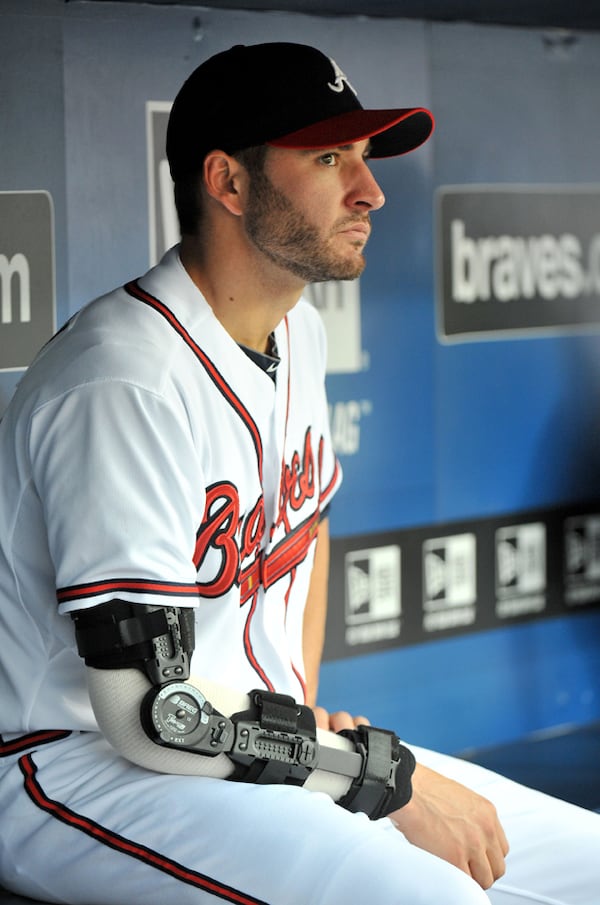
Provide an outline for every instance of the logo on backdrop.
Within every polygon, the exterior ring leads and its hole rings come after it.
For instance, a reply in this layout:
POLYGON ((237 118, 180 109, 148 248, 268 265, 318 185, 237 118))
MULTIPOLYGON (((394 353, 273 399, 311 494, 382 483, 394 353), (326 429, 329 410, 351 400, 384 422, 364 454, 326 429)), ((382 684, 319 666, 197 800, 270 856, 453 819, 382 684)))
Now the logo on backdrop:
POLYGON ((382 650, 503 627, 515 621, 537 621, 567 614, 575 608, 600 608, 600 510, 592 503, 584 513, 579 507, 528 511, 458 523, 432 524, 352 537, 332 538, 330 591, 324 659, 354 656, 360 652, 382 650))
POLYGON ((0 192, 0 371, 12 371, 25 369, 38 351, 56 330, 54 259, 53 210, 51 196, 45 191, 0 192))
POLYGON ((423 628, 427 633, 461 626, 468 626, 476 620, 476 537, 472 532, 457 535, 426 540, 422 546, 423 568, 423 628))
POLYGON ((401 624, 401 550, 397 544, 370 549, 348 552, 345 557, 345 643, 351 646, 396 638, 400 636, 401 624))
MULTIPOLYGON (((305 296, 319 310, 326 329, 328 344, 328 373, 355 373, 364 369, 364 354, 362 349, 360 285, 357 281, 336 281, 314 284, 308 287, 305 296)), ((167 124, 171 103, 149 101, 146 105, 146 118, 149 200, 149 223, 150 265, 157 263, 167 249, 179 242, 179 231, 173 195, 171 176, 165 154, 167 124)))
POLYGON ((497 338, 505 334, 537 334, 600 329, 600 186, 523 186, 444 187, 437 192, 437 305, 439 338, 445 341, 473 341, 479 338, 497 338))
POLYGON ((535 523, 499 528, 495 533, 495 563, 496 615, 500 618, 504 618, 540 612, 546 607, 546 531, 544 523, 535 523))
POLYGON ((577 606, 600 602, 600 514, 591 514, 565 519, 565 598, 568 605, 577 606))
POLYGON ((347 455, 353 455, 359 453, 360 447, 363 419, 372 413, 372 403, 366 399, 354 400, 339 401, 329 405, 329 418, 333 445, 338 454, 347 455))

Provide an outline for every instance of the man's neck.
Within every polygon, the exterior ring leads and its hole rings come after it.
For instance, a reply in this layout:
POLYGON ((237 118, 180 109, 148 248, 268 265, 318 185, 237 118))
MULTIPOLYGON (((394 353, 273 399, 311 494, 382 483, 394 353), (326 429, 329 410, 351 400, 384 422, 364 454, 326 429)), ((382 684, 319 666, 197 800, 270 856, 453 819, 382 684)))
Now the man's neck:
POLYGON ((288 312, 297 302, 304 287, 298 279, 275 265, 265 263, 263 256, 247 247, 228 247, 226 256, 206 250, 195 237, 184 237, 181 244, 180 254, 183 265, 194 283, 200 290, 220 322, 237 343, 260 353, 268 353, 271 334, 288 312))

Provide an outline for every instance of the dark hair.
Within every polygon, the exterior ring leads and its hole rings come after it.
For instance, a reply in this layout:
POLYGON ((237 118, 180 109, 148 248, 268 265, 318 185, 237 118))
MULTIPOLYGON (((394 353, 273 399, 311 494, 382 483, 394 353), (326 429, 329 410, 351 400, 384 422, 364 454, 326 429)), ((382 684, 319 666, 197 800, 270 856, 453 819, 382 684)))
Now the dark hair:
MULTIPOLYGON (((199 235, 202 228, 203 213, 202 196, 202 168, 174 182, 174 199, 179 222, 181 235, 199 235)), ((235 152, 231 155, 244 166, 251 179, 257 174, 262 174, 268 149, 268 145, 258 145, 235 152)))

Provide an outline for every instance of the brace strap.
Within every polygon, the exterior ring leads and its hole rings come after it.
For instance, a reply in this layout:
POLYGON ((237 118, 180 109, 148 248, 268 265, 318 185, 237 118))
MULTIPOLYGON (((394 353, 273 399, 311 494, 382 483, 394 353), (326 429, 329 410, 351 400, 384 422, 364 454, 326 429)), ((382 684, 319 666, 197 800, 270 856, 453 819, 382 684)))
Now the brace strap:
POLYGON ((194 648, 194 612, 192 608, 158 607, 115 599, 106 604, 78 611, 72 614, 76 630, 76 640, 79 654, 84 658, 86 665, 101 669, 111 669, 135 666, 145 672, 154 685, 176 680, 186 680, 189 676, 189 660, 194 648))
POLYGON ((236 770, 231 778, 239 781, 262 784, 282 784, 303 785, 309 775, 318 763, 319 746, 317 741, 315 717, 311 708, 299 704, 290 696, 255 689, 250 694, 251 707, 246 711, 233 714, 230 718, 235 727, 235 739, 233 747, 227 754, 236 765, 236 770))
POLYGON ((373 727, 362 725, 353 730, 343 730, 340 734, 352 740, 357 750, 363 757, 363 768, 360 776, 354 780, 348 792, 338 803, 347 810, 365 812, 373 819, 386 815, 408 803, 412 795, 411 777, 415 767, 415 758, 411 751, 402 745, 394 733, 373 727))

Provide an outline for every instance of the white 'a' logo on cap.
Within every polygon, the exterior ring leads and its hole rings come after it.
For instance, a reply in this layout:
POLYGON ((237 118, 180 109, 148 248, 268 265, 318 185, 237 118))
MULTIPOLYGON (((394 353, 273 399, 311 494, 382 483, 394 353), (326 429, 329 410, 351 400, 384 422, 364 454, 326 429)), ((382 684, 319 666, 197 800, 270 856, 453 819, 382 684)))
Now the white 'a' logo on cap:
POLYGON ((328 81, 328 87, 333 91, 340 94, 344 89, 344 82, 356 96, 357 93, 349 81, 345 74, 334 60, 330 58, 330 62, 333 68, 335 77, 334 83, 328 81))

